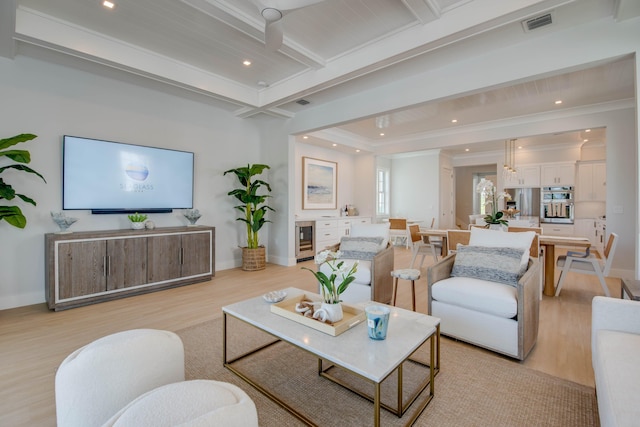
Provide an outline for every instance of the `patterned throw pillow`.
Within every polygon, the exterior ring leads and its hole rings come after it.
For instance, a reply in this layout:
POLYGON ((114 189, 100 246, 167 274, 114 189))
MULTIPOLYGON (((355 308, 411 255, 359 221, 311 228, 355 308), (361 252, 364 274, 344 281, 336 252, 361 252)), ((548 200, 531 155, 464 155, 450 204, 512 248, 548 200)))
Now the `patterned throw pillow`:
POLYGON ((458 244, 457 249, 456 256, 451 274, 451 276, 476 278, 494 282, 517 286, 518 281, 526 271, 526 267, 521 267, 521 260, 525 249, 498 247, 466 246, 458 244))
POLYGON ((340 249, 342 254, 341 258, 346 259, 372 260, 376 254, 380 251, 380 246, 384 239, 383 237, 348 237, 346 236, 341 238, 340 249))

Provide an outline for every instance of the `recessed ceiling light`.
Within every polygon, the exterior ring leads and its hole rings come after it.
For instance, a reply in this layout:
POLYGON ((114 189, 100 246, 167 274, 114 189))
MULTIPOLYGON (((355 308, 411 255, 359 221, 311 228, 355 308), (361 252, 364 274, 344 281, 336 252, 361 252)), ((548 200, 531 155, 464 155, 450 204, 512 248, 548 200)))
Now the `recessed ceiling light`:
POLYGON ((335 147, 337 146, 337 143, 333 143, 332 146, 335 147))
POLYGON ((457 119, 453 119, 452 118, 451 123, 457 123, 458 120, 457 119))
POLYGON ((360 149, 356 149, 356 152, 359 153, 360 151, 360 149))
POLYGON ((591 129, 586 129, 585 132, 591 132, 591 129))
POLYGON ((466 147, 465 152, 469 152, 470 150, 471 149, 467 148, 466 147))
POLYGON ((243 65, 248 67, 249 66, 252 64, 250 60, 244 60, 243 63, 243 65))
POLYGON ((383 133, 378 134, 381 136, 385 136, 385 134, 383 133))
POLYGON ((518 149, 522 149, 524 147, 522 146, 518 146, 518 149))
POLYGON ((308 139, 309 138, 306 134, 305 136, 304 134, 303 139, 308 139))
POLYGON ((590 140, 587 139, 583 139, 583 142, 587 142, 590 140))
POLYGON ((555 103, 557 105, 562 104, 562 100, 556 100, 555 103))
POLYGON ((103 0, 105 1, 102 1, 102 5, 106 8, 110 9, 114 9, 115 8, 115 4, 112 2, 107 0, 103 0))

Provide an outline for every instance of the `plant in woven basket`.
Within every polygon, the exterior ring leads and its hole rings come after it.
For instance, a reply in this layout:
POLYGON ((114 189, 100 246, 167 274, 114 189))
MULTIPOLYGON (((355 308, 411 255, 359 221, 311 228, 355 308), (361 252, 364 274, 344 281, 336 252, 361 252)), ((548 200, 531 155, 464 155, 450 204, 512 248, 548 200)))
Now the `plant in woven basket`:
POLYGON ((266 199, 272 196, 265 194, 259 194, 261 189, 266 189, 269 193, 272 189, 267 182, 255 178, 256 175, 260 175, 266 169, 270 169, 269 166, 262 164, 256 164, 224 171, 224 175, 231 173, 235 174, 242 187, 232 190, 228 194, 242 203, 234 207, 243 214, 236 220, 246 222, 247 238, 247 247, 253 249, 259 247, 259 230, 263 227, 266 222, 270 222, 265 217, 267 210, 275 211, 266 204, 266 199))

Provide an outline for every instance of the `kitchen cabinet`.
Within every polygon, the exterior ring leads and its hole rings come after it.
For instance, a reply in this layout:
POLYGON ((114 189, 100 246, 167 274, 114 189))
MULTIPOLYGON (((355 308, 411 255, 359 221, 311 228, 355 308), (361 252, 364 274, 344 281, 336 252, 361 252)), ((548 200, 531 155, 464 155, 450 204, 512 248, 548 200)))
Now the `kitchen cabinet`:
POLYGON ((596 219, 576 219, 574 222, 574 232, 576 237, 584 237, 589 238, 591 244, 594 248, 596 245, 598 240, 596 232, 596 219))
POLYGON ((504 183, 504 188, 519 188, 540 187, 540 166, 536 165, 526 165, 517 167, 517 171, 516 175, 510 174, 504 183))
POLYGON ((591 201, 606 202, 606 163, 603 161, 596 162, 579 162, 577 168, 576 202, 591 201))
POLYGON ((595 234, 596 236, 595 249, 597 249, 601 256, 604 257, 604 250, 606 242, 607 237, 606 236, 606 220, 602 219, 596 219, 595 222, 595 234))
POLYGON ((569 237, 574 236, 574 224, 554 224, 542 223, 541 225, 544 235, 565 236, 569 237))
POLYGON ((575 163, 552 163, 548 164, 542 165, 541 170, 541 186, 545 187, 562 186, 575 186, 575 163))
POLYGON ((215 228, 199 226, 195 227, 183 227, 161 228, 154 230, 122 230, 87 232, 78 232, 67 234, 50 233, 45 235, 45 292, 49 309, 58 310, 71 308, 182 285, 210 280, 215 273, 214 252, 215 228))
POLYGON ((339 243, 342 236, 349 236, 353 224, 371 224, 371 217, 363 217, 355 216, 353 217, 330 218, 328 219, 316 220, 315 225, 316 247, 316 253, 320 252, 328 247, 339 243))

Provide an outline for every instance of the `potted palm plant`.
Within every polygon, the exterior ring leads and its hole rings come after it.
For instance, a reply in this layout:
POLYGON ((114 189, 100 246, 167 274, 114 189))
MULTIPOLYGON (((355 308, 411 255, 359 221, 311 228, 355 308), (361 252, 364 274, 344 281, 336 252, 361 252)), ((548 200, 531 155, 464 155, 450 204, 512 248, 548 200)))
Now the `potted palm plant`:
MULTIPOLYGON (((30 152, 26 150, 4 150, 14 145, 34 139, 37 135, 29 134, 21 134, 12 137, 0 140, 0 150, 0 157, 6 157, 17 163, 7 165, 0 168, 0 174, 8 169, 12 169, 37 175, 46 183, 44 177, 39 173, 25 165, 31 162, 30 152)), ((11 225, 18 228, 24 228, 27 223, 26 218, 18 206, 8 206, 2 205, 0 208, 0 220, 4 220, 11 225)), ((36 202, 28 196, 17 193, 12 186, 0 178, 0 199, 13 200, 16 196, 22 200, 35 206, 36 202)))
POLYGON ((270 169, 269 165, 259 164, 256 164, 224 171, 224 175, 231 173, 235 175, 242 187, 231 191, 227 194, 232 196, 241 203, 233 208, 243 213, 237 220, 245 222, 247 234, 247 246, 242 248, 243 258, 242 269, 246 271, 252 271, 264 269, 266 265, 265 248, 259 241, 259 231, 266 222, 270 222, 265 217, 268 210, 276 211, 266 204, 267 199, 272 196, 259 192, 262 190, 272 191, 270 186, 267 182, 254 178, 266 169, 270 169))

